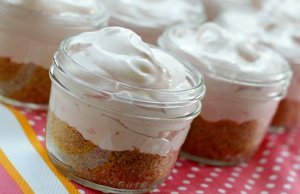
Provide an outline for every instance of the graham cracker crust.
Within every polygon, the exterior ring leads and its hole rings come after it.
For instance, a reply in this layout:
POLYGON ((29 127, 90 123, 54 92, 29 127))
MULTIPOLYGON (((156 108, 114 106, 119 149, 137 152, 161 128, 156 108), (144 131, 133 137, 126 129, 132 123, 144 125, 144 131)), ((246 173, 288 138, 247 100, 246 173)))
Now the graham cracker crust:
POLYGON ((8 58, 0 57, 0 95, 18 101, 26 103, 43 104, 48 104, 50 94, 50 90, 51 82, 49 76, 48 70, 40 66, 33 64, 26 64, 16 63, 12 61, 8 58))
POLYGON ((280 102, 280 103, 276 113, 271 124, 276 127, 284 127, 287 129, 295 125, 299 124, 300 120, 300 103, 295 101, 285 99, 280 102))
POLYGON ((144 189, 162 182, 169 174, 177 158, 178 151, 169 152, 166 156, 161 156, 157 154, 142 153, 136 148, 132 150, 120 151, 113 151, 101 149, 99 146, 94 145, 91 141, 85 140, 81 134, 77 130, 55 116, 56 115, 49 110, 47 128, 47 148, 49 153, 57 158, 67 168, 63 170, 72 174, 72 175, 97 184, 119 189, 144 189))
POLYGON ((193 122, 190 131, 184 144, 182 150, 185 152, 204 159, 203 161, 213 161, 228 162, 228 164, 236 164, 241 162, 250 158, 257 148, 257 139, 259 138, 262 139, 261 135, 257 134, 263 134, 259 131, 262 130, 259 126, 258 122, 254 120, 246 122, 240 124, 233 121, 227 120, 221 120, 217 122, 210 122, 205 120, 199 115, 193 122))

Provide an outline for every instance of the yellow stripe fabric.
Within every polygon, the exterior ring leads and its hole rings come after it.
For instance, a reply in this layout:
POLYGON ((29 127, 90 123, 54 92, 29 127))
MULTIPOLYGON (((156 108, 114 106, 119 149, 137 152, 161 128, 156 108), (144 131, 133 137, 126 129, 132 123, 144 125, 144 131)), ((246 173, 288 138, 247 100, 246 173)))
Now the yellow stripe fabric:
POLYGON ((23 193, 28 194, 32 194, 34 193, 30 186, 28 184, 18 172, 14 167, 6 156, 4 152, 0 149, 0 163, 3 167, 16 183, 19 187, 23 193))

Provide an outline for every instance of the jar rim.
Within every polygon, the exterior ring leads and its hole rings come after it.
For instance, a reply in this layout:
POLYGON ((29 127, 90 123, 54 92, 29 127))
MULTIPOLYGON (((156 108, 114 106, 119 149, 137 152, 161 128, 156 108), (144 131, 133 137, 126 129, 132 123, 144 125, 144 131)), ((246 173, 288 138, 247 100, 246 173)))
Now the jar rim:
MULTIPOLYGON (((183 62, 176 58, 175 59, 181 62, 185 67, 187 74, 187 78, 192 84, 191 88, 172 91, 173 90, 165 90, 144 88, 130 85, 125 83, 114 80, 101 75, 97 75, 85 68, 84 68, 73 59, 68 54, 65 47, 73 37, 63 40, 59 48, 58 52, 54 55, 52 67, 56 69, 58 73, 62 75, 67 79, 78 85, 75 87, 81 87, 86 89, 89 93, 94 94, 99 94, 99 92, 103 92, 114 100, 119 101, 135 104, 143 106, 148 106, 163 107, 167 104, 169 106, 180 106, 183 104, 200 101, 204 97, 206 89, 203 78, 202 74, 191 65, 187 62, 183 62), (74 78, 74 77, 63 64, 66 63, 73 66, 71 68, 77 68, 78 71, 85 71, 92 74, 98 78, 101 79, 101 83, 104 83, 108 86, 112 86, 109 90, 97 87, 97 85, 86 82, 86 81, 74 78), (152 95, 156 95, 155 101, 143 98, 136 98, 131 96, 123 95, 122 96, 122 92, 135 91, 137 90, 145 92, 152 95), (180 99, 174 98, 178 96, 182 97, 180 99)), ((164 52, 172 56, 169 52, 163 51, 164 52)), ((151 47, 159 48, 155 46, 151 47)), ((55 74, 54 72, 51 73, 55 74)))

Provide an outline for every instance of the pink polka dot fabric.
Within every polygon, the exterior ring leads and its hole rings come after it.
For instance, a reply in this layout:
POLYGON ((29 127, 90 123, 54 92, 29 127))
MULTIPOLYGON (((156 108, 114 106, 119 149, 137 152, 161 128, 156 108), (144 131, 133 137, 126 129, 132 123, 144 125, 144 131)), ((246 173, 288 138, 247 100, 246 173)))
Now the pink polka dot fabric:
MULTIPOLYGON (((184 194, 188 193, 203 194, 251 194, 300 194, 300 127, 295 127, 287 133, 276 134, 272 133, 268 134, 259 150, 249 163, 243 163, 234 167, 214 167, 206 166, 184 159, 186 158, 180 157, 167 180, 159 187, 151 193, 157 193, 184 194)), ((27 118, 30 124, 34 129, 38 139, 44 146, 45 140, 45 134, 46 112, 34 112, 27 110, 20 110, 27 118)), ((99 192, 86 188, 74 183, 80 194, 91 194, 99 192)))

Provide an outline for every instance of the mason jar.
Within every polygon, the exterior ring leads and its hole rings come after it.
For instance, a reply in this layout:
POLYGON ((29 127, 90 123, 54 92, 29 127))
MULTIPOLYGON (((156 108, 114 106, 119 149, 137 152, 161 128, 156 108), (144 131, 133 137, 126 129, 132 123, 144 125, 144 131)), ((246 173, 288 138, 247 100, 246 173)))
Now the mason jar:
POLYGON ((233 31, 238 31, 246 34, 250 37, 254 38, 259 42, 273 49, 287 59, 293 72, 293 76, 291 82, 286 98, 281 101, 277 111, 272 122, 272 132, 287 131, 292 128, 300 125, 300 53, 299 51, 300 47, 299 36, 300 27, 299 10, 300 3, 294 0, 282 1, 274 1, 270 1, 264 5, 262 9, 258 12, 251 11, 247 12, 239 10, 224 12, 226 13, 221 14, 217 20, 222 26, 233 31))
POLYGON ((188 158, 205 164, 222 166, 233 165, 249 160, 261 143, 269 127, 278 105, 279 101, 284 97, 291 78, 291 71, 287 62, 278 54, 272 50, 264 46, 251 41, 239 34, 232 33, 212 23, 208 23, 198 27, 194 27, 183 25, 175 26, 168 29, 159 39, 159 45, 164 48, 196 66, 203 74, 207 88, 206 96, 203 101, 203 106, 201 114, 193 122, 188 137, 182 148, 182 154, 188 158))
POLYGON ((202 77, 193 67, 182 63, 159 49, 143 43, 139 37, 129 30, 118 27, 109 27, 97 32, 87 33, 64 40, 55 56, 50 72, 52 85, 46 133, 46 146, 50 157, 54 164, 67 176, 79 183, 100 191, 116 193, 138 193, 150 191, 163 181, 169 174, 177 158, 178 152, 186 137, 193 119, 199 114, 201 107, 201 100, 205 92, 205 88, 202 77), (176 88, 173 81, 182 76, 183 81, 176 81, 176 88), (165 69, 164 64, 169 64, 165 69), (182 69, 176 73, 178 68, 182 69))
POLYGON ((157 1, 149 0, 138 0, 140 1, 132 0, 123 1, 121 0, 102 0, 106 5, 111 15, 109 22, 109 26, 121 26, 132 30, 141 36, 144 41, 152 44, 156 44, 157 39, 164 30, 166 28, 173 25, 183 23, 195 23, 200 24, 205 21, 206 17, 203 6, 201 1, 195 0, 155 0, 157 1))
POLYGON ((37 1, 20 1, 0 0, 0 96, 0 100, 13 105, 37 109, 46 108, 49 100, 51 82, 49 78, 49 69, 53 54, 62 40, 66 37, 77 34, 84 31, 90 31, 98 29, 106 25, 108 18, 108 13, 102 4, 95 0, 68 2, 60 0, 50 1, 41 0, 37 1))

